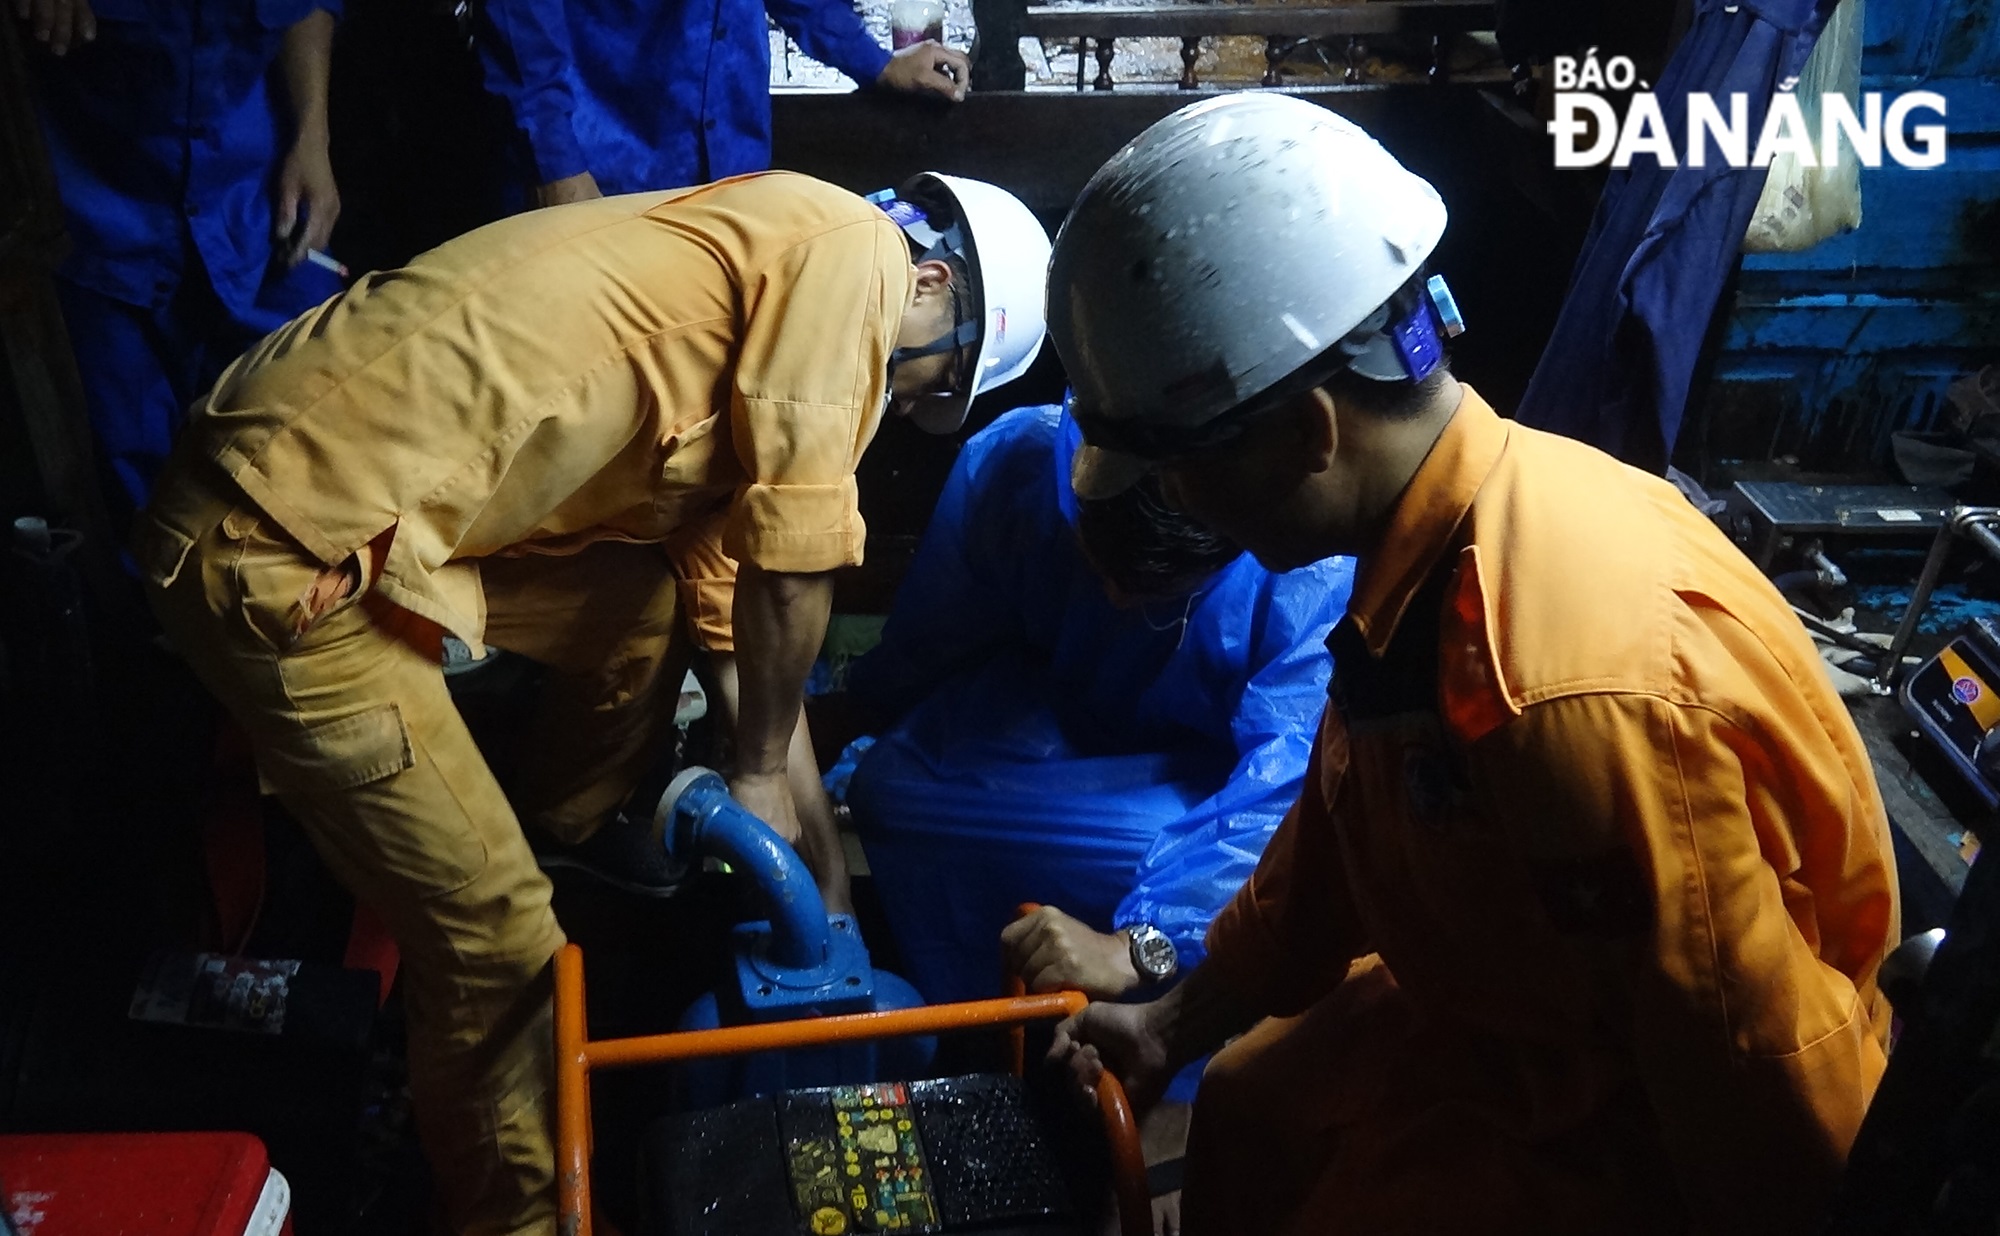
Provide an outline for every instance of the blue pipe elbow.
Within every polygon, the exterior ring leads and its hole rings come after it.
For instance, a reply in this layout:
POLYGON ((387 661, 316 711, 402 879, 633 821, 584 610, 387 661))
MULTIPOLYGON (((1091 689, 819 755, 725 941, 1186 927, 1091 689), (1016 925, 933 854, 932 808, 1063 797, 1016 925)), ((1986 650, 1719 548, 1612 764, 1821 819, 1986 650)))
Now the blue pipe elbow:
POLYGON ((747 875, 762 897, 771 927, 770 961, 787 970, 815 972, 827 966, 832 956, 828 915, 814 878, 796 853, 772 828, 733 799, 723 778, 708 768, 689 767, 671 781, 655 813, 654 833, 676 858, 688 863, 701 857, 715 857, 747 875))

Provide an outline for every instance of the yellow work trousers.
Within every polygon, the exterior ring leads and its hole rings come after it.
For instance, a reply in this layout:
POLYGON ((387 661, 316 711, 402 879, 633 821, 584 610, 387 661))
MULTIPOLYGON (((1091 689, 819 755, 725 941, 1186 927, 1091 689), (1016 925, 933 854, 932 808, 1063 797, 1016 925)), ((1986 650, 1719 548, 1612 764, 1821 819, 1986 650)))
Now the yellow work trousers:
MULTIPOLYGON (((412 1095, 420 1134, 451 1224, 464 1234, 554 1233, 550 961, 564 939, 550 906, 551 884, 537 867, 517 817, 454 707, 439 670, 439 629, 370 593, 371 580, 311 619, 303 601, 325 570, 252 507, 219 501, 189 528, 184 501, 177 521, 194 542, 174 563, 145 564, 152 603, 170 639, 249 734, 266 787, 280 795, 340 882, 386 921, 401 951, 412 1095)), ((560 836, 579 838, 633 787, 661 715, 670 716, 681 679, 673 584, 665 558, 653 547, 605 543, 570 557, 509 560, 487 571, 491 641, 550 664, 532 737, 542 745, 520 776, 534 815, 560 836)))

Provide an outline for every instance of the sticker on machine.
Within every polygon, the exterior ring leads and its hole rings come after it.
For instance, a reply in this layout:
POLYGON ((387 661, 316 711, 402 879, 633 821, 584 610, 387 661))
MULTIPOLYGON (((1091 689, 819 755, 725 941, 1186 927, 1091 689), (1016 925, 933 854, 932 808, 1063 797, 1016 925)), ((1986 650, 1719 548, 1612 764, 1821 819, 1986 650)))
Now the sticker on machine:
POLYGON ((0 1188, 0 1210, 6 1213, 17 1236, 35 1236, 48 1217, 47 1205, 56 1200, 57 1194, 47 1190, 28 1190, 13 1192, 0 1188))
POLYGON ((200 1026, 273 1035, 282 1034, 290 982, 301 967, 297 960, 265 960, 204 953, 195 954, 159 952, 150 959, 133 996, 127 1015, 133 1020, 200 1026))
POLYGON ((1974 678, 1962 675, 1954 680, 1952 686, 1953 697, 1961 704, 1971 705, 1982 696, 1982 685, 1974 678))

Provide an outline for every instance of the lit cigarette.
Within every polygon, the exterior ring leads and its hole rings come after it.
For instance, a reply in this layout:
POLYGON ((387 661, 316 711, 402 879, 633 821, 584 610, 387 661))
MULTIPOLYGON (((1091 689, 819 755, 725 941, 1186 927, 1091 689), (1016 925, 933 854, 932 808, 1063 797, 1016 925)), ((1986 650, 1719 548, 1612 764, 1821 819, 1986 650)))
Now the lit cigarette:
POLYGON ((341 278, 346 279, 350 277, 349 269, 342 263, 325 252, 315 249, 308 249, 305 257, 314 264, 333 272, 341 278))

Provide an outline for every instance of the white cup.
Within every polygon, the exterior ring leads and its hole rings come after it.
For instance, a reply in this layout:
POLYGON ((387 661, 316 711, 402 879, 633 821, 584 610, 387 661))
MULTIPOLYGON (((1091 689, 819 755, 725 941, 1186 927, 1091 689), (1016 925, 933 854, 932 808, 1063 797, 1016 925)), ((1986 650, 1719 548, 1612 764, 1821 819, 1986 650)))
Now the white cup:
POLYGON ((899 49, 928 40, 942 42, 945 8, 938 0, 893 0, 890 9, 893 49, 899 49))

